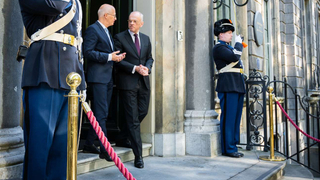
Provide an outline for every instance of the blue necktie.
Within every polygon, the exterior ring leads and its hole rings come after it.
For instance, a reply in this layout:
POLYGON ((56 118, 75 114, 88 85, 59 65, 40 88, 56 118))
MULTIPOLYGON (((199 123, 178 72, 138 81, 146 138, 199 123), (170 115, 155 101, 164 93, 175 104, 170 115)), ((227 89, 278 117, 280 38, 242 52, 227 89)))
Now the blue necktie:
POLYGON ((111 46, 112 52, 113 50, 113 44, 111 40, 111 38, 109 32, 107 28, 105 28, 106 33, 109 39, 109 41, 111 46))

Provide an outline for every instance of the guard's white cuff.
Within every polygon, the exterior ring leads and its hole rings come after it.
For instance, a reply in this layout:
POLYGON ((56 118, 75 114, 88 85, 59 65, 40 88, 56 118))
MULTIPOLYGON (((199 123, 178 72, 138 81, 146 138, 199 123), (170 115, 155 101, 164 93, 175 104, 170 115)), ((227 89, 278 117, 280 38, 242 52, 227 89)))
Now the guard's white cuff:
POLYGON ((86 101, 87 95, 86 90, 83 90, 80 92, 82 96, 82 100, 85 101, 86 101))
POLYGON ((235 49, 233 49, 233 53, 237 55, 241 55, 240 56, 242 55, 242 52, 235 49))

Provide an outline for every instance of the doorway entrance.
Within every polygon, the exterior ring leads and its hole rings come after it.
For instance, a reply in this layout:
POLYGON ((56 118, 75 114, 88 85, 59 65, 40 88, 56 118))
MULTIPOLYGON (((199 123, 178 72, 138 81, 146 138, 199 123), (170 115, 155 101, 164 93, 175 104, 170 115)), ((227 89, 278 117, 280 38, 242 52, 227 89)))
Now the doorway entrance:
POLYGON ((87 27, 97 21, 98 18, 97 13, 98 10, 102 4, 110 4, 114 6, 116 10, 117 18, 117 20, 114 25, 108 28, 111 34, 114 35, 118 33, 127 29, 127 20, 131 11, 133 11, 133 0, 84 0, 80 0, 81 4, 82 4, 83 14, 83 21, 82 25, 83 33, 87 27))
MULTIPOLYGON (((108 28, 112 36, 127 29, 128 29, 128 25, 127 20, 130 14, 133 10, 133 0, 80 0, 81 4, 82 4, 83 14, 82 31, 82 35, 84 35, 86 28, 97 21, 98 17, 97 12, 102 4, 110 4, 114 6, 116 10, 117 19, 114 24, 114 25, 108 28)), ((119 92, 117 89, 116 82, 114 78, 114 85, 112 98, 110 106, 108 119, 106 123, 107 129, 107 136, 109 141, 114 141, 116 136, 120 130, 120 126, 122 125, 123 121, 121 104, 119 100, 119 92)), ((81 139, 86 139, 88 130, 91 125, 89 121, 85 115, 82 117, 81 139)), ((90 100, 92 96, 90 91, 87 89, 87 100, 90 105, 90 100)), ((87 62, 85 58, 84 65, 85 72, 86 72, 87 62)))

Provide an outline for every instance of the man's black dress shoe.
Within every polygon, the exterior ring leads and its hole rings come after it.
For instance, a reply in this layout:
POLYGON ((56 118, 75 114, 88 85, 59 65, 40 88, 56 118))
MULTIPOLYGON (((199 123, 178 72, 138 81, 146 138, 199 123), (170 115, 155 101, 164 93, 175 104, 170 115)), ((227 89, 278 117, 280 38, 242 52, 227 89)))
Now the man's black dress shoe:
POLYGON ((243 157, 245 155, 243 153, 239 152, 237 153, 241 156, 239 157, 243 157))
POLYGON ((136 156, 135 158, 134 165, 135 167, 140 168, 144 168, 144 164, 142 156, 136 156))
POLYGON ((131 148, 131 144, 130 140, 126 139, 128 140, 116 141, 116 146, 120 147, 124 147, 131 148))
POLYGON ((100 150, 93 144, 91 145, 84 145, 83 150, 84 153, 90 153, 99 154, 100 152, 100 150))
POLYGON ((114 161, 112 159, 107 152, 102 152, 99 154, 99 157, 100 159, 104 159, 109 162, 110 162, 114 161))
POLYGON ((238 152, 235 152, 231 153, 225 153, 222 155, 235 158, 239 158, 242 157, 238 152))

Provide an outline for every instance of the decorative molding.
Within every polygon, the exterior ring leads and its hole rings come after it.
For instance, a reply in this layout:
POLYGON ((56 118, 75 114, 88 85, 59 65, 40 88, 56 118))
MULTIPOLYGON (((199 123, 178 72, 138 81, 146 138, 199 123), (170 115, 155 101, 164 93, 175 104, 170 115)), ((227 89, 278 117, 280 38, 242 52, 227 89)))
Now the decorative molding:
POLYGON ((11 128, 5 129, 0 129, 0 179, 13 179, 20 178, 22 174, 22 163, 24 158, 24 154, 25 150, 23 145, 23 131, 21 127, 20 126, 18 127, 11 128))

